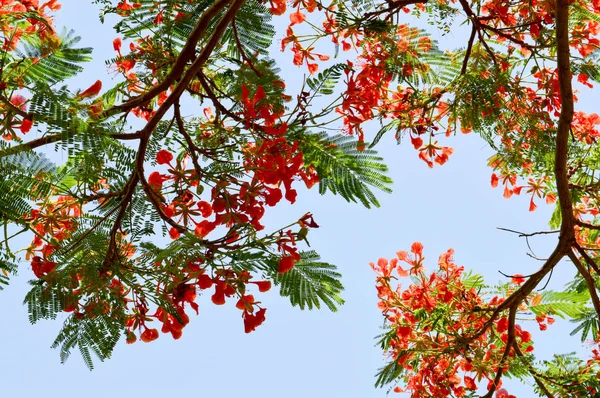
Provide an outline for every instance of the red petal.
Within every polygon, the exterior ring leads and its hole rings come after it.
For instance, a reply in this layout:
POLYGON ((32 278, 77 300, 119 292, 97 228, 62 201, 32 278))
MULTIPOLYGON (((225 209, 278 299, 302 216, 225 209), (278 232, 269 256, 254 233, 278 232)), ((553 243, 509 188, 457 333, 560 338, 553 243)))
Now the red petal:
POLYGON ((305 18, 306 18, 304 14, 299 10, 291 14, 290 15, 290 19, 291 23, 290 26, 304 22, 305 18))
POLYGON ((31 120, 27 119, 23 119, 23 120, 21 123, 20 129, 23 134, 25 134, 30 131, 31 128, 33 124, 31 120))
POLYGON ((97 95, 100 91, 102 87, 102 82, 98 79, 94 84, 84 91, 79 94, 78 95, 79 98, 84 98, 93 97, 97 95))
POLYGON ((280 259, 278 266, 278 272, 282 274, 292 269, 294 265, 294 259, 290 256, 285 256, 280 259))

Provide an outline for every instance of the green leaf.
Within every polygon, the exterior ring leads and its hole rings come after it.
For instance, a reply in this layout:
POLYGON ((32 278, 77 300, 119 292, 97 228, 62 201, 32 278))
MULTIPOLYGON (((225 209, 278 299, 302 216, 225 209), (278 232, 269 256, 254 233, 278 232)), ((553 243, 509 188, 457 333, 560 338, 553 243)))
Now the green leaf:
POLYGON ((325 133, 305 135, 299 144, 304 156, 305 165, 315 167, 320 178, 319 191, 322 195, 329 190, 334 194, 339 194, 348 201, 355 202, 359 201, 367 208, 380 206, 379 202, 369 187, 373 187, 390 194, 392 180, 387 174, 388 170, 387 166, 374 150, 368 150, 360 151, 356 149, 357 141, 351 137, 340 135, 329 137, 325 133))
MULTIPOLYGON (((60 35, 61 44, 46 55, 42 43, 37 35, 27 37, 22 50, 15 51, 18 60, 19 66, 23 80, 27 83, 33 83, 44 82, 51 85, 65 80, 76 75, 83 70, 81 64, 91 61, 92 48, 73 48, 82 38, 74 35, 74 31, 64 32, 60 35)), ((6 69, 10 68, 9 64, 6 69)))
POLYGON ((343 63, 338 63, 324 70, 314 77, 309 78, 306 82, 309 87, 316 93, 327 95, 333 94, 335 87, 341 76, 343 71, 349 67, 343 63))
POLYGON ((549 221, 549 225, 551 229, 556 229, 560 228, 562 221, 562 217, 559 200, 557 200, 555 206, 555 208, 553 212, 549 221))
POLYGON ((302 309, 315 307, 319 309, 323 303, 333 312, 337 311, 338 306, 343 304, 344 302, 340 295, 343 289, 343 287, 340 281, 341 275, 336 271, 337 267, 331 264, 319 261, 321 257, 313 251, 301 252, 301 260, 289 271, 283 274, 276 273, 279 258, 274 258, 270 261, 270 265, 273 275, 273 279, 276 285, 280 286, 280 292, 282 296, 290 297, 290 301, 293 306, 298 306, 302 309))
POLYGON ((588 309, 589 293, 585 292, 581 293, 571 292, 566 292, 544 291, 542 294, 542 299, 540 304, 536 305, 532 305, 529 307, 533 313, 537 315, 548 314, 554 314, 562 318, 576 318, 580 317, 587 312, 588 309))

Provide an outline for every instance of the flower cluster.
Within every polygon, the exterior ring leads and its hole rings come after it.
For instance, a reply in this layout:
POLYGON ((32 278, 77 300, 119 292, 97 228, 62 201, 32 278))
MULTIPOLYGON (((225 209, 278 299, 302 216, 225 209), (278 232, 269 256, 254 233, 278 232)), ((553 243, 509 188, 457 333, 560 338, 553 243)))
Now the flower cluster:
POLYGON ((510 397, 505 389, 501 389, 501 380, 497 383, 493 380, 500 369, 506 370, 518 352, 528 353, 534 350, 531 334, 516 324, 511 332, 508 316, 504 315, 493 317, 494 309, 504 301, 504 297, 494 296, 489 298, 481 294, 483 285, 479 278, 464 273, 464 267, 455 264, 452 257, 454 252, 450 249, 439 257, 437 270, 427 274, 424 264, 423 245, 416 241, 409 252, 399 251, 391 261, 381 257, 376 264, 370 264, 377 275, 376 286, 379 300, 378 307, 383 312, 389 331, 382 340, 389 356, 400 368, 400 376, 406 387, 395 387, 396 392, 409 392, 415 397, 429 397, 466 396, 468 392, 477 390, 477 382, 486 378, 488 390, 494 388, 498 397, 510 397), (411 278, 411 284, 406 287, 394 282, 398 278, 411 278), (514 333, 507 359, 503 355, 509 340, 509 333, 514 333))

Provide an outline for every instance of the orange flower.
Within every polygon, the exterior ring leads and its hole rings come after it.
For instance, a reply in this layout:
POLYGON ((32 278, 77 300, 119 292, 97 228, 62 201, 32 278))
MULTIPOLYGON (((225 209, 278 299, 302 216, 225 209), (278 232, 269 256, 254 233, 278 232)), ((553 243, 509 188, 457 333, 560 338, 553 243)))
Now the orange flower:
POLYGON ((142 341, 148 343, 157 339, 158 339, 159 335, 159 334, 158 330, 153 328, 154 329, 147 329, 142 333, 140 337, 142 341))

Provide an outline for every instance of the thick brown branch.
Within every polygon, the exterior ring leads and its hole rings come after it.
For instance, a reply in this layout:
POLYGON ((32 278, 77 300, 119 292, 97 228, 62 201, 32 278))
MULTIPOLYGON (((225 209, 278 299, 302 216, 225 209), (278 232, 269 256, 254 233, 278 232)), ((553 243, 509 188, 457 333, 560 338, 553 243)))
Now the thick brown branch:
POLYGON ((571 80, 569 37, 569 0, 557 0, 556 21, 556 31, 558 76, 562 106, 557 129, 555 156, 555 176, 562 218, 561 231, 561 238, 567 239, 570 243, 574 243, 574 225, 573 206, 570 194, 567 172, 568 146, 569 135, 574 112, 574 104, 571 80))
POLYGON ((570 245, 562 238, 548 259, 538 271, 530 275, 529 279, 521 285, 519 289, 514 292, 494 310, 486 324, 475 334, 469 337, 469 339, 473 340, 484 334, 493 324, 494 322, 503 311, 515 308, 517 308, 520 304, 539 284, 544 278, 570 250, 570 245))
POLYGON ((206 10, 199 19, 194 29, 191 33, 175 62, 173 67, 164 80, 144 93, 136 97, 132 98, 124 103, 113 107, 104 112, 104 116, 110 116, 122 112, 126 112, 136 107, 146 104, 161 93, 165 91, 180 78, 184 71, 187 64, 195 56, 196 47, 198 43, 204 35, 211 22, 232 0, 217 0, 209 7, 206 10))
POLYGON ((575 220, 575 223, 579 226, 583 227, 584 228, 595 230, 600 230, 600 225, 596 225, 592 224, 579 220, 575 220))
MULTIPOLYGON (((220 40, 225 30, 243 4, 245 0, 234 0, 230 7, 217 24, 211 36, 202 50, 199 55, 181 78, 174 89, 171 94, 156 111, 143 129, 139 131, 140 139, 135 165, 135 169, 126 185, 124 197, 118 214, 110 234, 110 240, 108 250, 101 270, 105 272, 111 268, 115 259, 118 255, 116 238, 121 226, 122 221, 130 204, 137 185, 144 176, 144 162, 149 140, 156 126, 170 108, 179 98, 194 77, 200 70, 208 59, 220 40)), ((148 198, 152 203, 152 197, 148 198)))
MULTIPOLYGON (((567 172, 568 143, 570 128, 573 117, 574 109, 571 79, 568 28, 568 0, 557 0, 556 21, 558 76, 563 106, 561 110, 557 132, 555 154, 555 174, 557 190, 559 199, 562 219, 558 244, 543 266, 535 273, 531 275, 525 283, 496 308, 486 323, 471 339, 477 338, 487 331, 502 311, 517 309, 520 304, 558 263, 565 256, 572 252, 572 247, 576 244, 574 229, 575 222, 569 188, 567 172)), ((469 8, 465 0, 460 0, 463 7, 469 8)))

